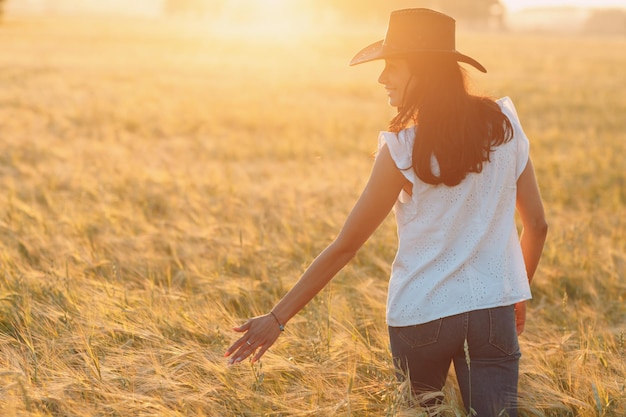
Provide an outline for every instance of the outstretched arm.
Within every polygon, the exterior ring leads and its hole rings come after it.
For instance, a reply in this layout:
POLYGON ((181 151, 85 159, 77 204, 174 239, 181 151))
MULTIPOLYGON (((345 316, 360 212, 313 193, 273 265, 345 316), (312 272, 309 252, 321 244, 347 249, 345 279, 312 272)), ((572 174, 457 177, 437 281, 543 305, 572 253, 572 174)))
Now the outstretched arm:
MULTIPOLYGON (((546 220, 542 201, 536 179, 532 162, 529 157, 526 167, 517 181, 517 197, 516 206, 521 218, 523 227, 520 241, 525 265, 529 281, 531 281, 537 268, 542 252, 547 233, 548 227, 546 220)), ((522 334, 525 324, 525 302, 516 303, 517 334, 522 334)))
POLYGON ((386 144, 379 152, 367 184, 336 239, 315 259, 292 289, 276 305, 271 313, 250 319, 242 326, 234 328, 235 331, 245 333, 226 351, 225 356, 231 356, 230 363, 238 363, 256 352, 253 361, 257 361, 277 339, 280 334, 279 324, 283 325, 302 309, 355 255, 359 249, 388 215, 401 190, 408 181, 394 164, 386 144))

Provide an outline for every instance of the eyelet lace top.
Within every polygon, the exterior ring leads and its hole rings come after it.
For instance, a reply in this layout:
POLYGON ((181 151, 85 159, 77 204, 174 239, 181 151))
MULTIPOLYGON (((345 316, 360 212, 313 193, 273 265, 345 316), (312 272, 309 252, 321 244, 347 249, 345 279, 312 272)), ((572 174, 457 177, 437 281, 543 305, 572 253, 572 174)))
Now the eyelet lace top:
MULTIPOLYGON (((379 148, 386 144, 395 163, 412 185, 412 194, 402 191, 394 207, 397 223, 399 243, 390 278, 387 305, 387 323, 391 326, 405 326, 419 324, 471 310, 508 305, 531 298, 529 286, 514 218, 517 180, 526 166, 529 154, 529 142, 521 127, 514 105, 509 97, 496 101, 513 125, 514 135, 512 140, 495 148, 491 155, 491 162, 485 162, 482 173, 470 173, 458 186, 433 185, 422 182, 410 167, 415 128, 408 128, 398 133, 380 132, 379 148)), ((438 163, 433 157, 433 172, 437 175, 438 163)))

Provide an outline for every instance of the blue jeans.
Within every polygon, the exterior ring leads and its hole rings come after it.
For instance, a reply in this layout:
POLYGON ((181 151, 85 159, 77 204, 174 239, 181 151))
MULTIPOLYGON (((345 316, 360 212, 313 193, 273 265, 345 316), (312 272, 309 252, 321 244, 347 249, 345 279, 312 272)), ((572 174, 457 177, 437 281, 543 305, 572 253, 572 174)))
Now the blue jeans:
MULTIPOLYGON (((451 362, 453 361, 457 378, 465 407, 475 410, 478 417, 517 416, 517 391, 520 353, 516 331, 514 305, 478 310, 447 317, 423 324, 404 327, 389 327, 391 349, 399 380, 409 377, 413 393, 419 395, 424 393, 443 390, 451 362), (464 347, 466 339, 469 356, 469 367, 464 347)), ((420 405, 430 408, 437 403, 436 398, 420 405)))

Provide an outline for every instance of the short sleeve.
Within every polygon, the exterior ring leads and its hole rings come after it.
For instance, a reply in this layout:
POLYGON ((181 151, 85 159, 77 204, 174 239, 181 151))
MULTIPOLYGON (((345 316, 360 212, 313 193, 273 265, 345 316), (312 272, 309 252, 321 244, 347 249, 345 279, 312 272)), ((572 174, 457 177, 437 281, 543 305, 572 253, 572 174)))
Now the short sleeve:
POLYGON ((415 138, 414 129, 410 128, 400 131, 398 134, 386 131, 380 132, 378 139, 378 151, 386 143, 391 156, 396 166, 411 183, 416 184, 416 176, 412 164, 412 159, 413 145, 415 138))
POLYGON ((516 163, 516 178, 519 178, 526 166, 529 156, 529 141, 523 130, 513 102, 509 97, 503 97, 497 101, 503 112, 509 119, 513 128, 514 134, 513 140, 515 141, 517 146, 516 163))

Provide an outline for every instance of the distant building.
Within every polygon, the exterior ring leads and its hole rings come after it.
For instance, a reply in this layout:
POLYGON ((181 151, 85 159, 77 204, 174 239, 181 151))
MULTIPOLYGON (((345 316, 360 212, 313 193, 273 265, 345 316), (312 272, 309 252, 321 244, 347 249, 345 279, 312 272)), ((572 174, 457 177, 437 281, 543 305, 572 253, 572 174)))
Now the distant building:
POLYGON ((626 9, 599 9, 597 10, 593 10, 586 22, 583 29, 585 33, 590 34, 615 35, 626 35, 626 9))
POLYGON ((509 13, 506 18, 507 27, 511 30, 516 31, 560 32, 576 33, 581 32, 586 22, 590 15, 590 10, 576 7, 556 7, 550 8, 546 7, 525 9, 515 12, 509 13))
POLYGON ((549 33, 582 34, 601 34, 622 35, 626 34, 626 9, 601 9, 574 7, 555 7, 551 8, 543 7, 525 9, 510 13, 506 16, 507 27, 514 31, 519 31, 549 33))

